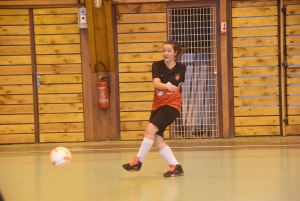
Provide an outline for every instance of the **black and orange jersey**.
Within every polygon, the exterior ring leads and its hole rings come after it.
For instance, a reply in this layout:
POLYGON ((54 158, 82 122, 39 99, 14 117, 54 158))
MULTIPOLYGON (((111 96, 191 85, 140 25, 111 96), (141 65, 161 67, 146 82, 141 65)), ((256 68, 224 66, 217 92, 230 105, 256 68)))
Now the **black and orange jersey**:
POLYGON ((159 61, 157 61, 152 64, 152 78, 160 78, 161 82, 165 84, 171 84, 176 86, 180 88, 179 89, 178 92, 171 92, 167 90, 163 90, 155 88, 154 91, 154 98, 152 106, 152 110, 155 110, 165 105, 167 105, 176 108, 179 112, 181 108, 182 97, 181 90, 181 83, 184 82, 185 78, 186 66, 180 62, 176 62, 176 65, 171 69, 168 68, 165 64, 163 60, 159 61))

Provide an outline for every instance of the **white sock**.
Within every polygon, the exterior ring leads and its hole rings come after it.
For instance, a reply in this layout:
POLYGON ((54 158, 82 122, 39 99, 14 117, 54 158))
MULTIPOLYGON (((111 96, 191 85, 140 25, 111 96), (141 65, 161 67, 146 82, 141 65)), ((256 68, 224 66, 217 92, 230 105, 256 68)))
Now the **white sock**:
POLYGON ((137 155, 139 158, 142 163, 143 161, 145 158, 145 157, 150 150, 154 142, 153 140, 149 139, 144 137, 144 138, 140 147, 139 151, 137 155))
POLYGON ((169 163, 167 164, 179 164, 174 155, 170 147, 168 146, 165 147, 159 151, 159 152, 164 159, 169 163))

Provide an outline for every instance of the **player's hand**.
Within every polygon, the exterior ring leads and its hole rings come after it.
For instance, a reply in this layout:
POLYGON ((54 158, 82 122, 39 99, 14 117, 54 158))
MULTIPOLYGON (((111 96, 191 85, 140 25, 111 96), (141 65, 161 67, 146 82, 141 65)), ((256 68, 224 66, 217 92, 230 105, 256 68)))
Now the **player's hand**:
POLYGON ((177 92, 178 91, 178 87, 174 86, 176 85, 167 84, 167 90, 171 92, 177 92))

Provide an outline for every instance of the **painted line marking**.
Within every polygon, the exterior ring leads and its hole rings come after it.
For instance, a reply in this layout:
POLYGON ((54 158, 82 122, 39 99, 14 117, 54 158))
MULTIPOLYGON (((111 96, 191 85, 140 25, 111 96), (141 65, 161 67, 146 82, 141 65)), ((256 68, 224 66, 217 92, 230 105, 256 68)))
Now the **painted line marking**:
MULTIPOLYGON (((229 145, 211 146, 196 146, 178 147, 170 147, 173 149, 185 149, 204 148, 238 148, 257 147, 261 147, 259 148, 268 147, 300 147, 300 144, 287 144, 283 145, 229 145)), ((74 149, 70 148, 69 150, 72 152, 87 151, 105 151, 124 150, 137 150, 140 148, 108 148, 100 149, 102 148, 96 149, 74 149)), ((51 153, 49 152, 53 149, 51 147, 49 150, 45 151, 29 151, 11 152, 0 152, 0 153, 7 154, 15 154, 34 153, 51 153)))

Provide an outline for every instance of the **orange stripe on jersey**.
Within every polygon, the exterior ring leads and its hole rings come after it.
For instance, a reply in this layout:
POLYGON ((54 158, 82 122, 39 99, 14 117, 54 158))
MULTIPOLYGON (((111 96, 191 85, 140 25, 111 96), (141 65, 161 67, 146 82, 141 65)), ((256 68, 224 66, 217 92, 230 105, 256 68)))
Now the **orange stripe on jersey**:
POLYGON ((180 89, 176 92, 171 92, 167 90, 162 90, 155 88, 154 93, 154 98, 152 108, 152 110, 155 110, 163 106, 167 105, 175 108, 179 111, 181 110, 182 94, 181 96, 180 89))

